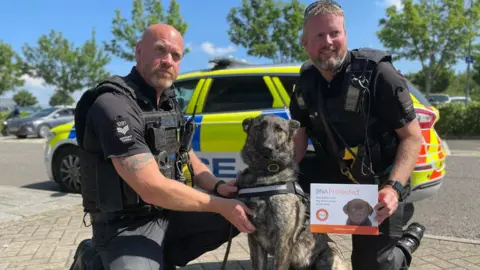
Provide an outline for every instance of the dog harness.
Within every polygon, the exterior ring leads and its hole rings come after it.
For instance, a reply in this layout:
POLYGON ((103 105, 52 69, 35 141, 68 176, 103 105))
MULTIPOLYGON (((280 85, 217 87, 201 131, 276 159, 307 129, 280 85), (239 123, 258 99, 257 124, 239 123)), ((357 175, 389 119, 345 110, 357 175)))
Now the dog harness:
POLYGON ((302 189, 300 185, 296 182, 288 182, 288 183, 277 185, 279 184, 271 185, 257 186, 249 188, 243 188, 238 191, 238 198, 267 197, 282 194, 292 194, 299 195, 303 197, 306 196, 302 189))

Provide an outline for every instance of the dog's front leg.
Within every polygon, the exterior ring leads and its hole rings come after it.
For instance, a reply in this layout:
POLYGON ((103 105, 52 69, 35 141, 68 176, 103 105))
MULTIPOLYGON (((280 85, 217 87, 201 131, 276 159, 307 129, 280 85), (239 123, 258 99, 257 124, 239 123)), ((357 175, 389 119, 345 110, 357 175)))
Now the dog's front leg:
POLYGON ((249 247, 250 251, 250 257, 252 262, 252 266, 254 270, 263 270, 267 269, 268 261, 268 255, 266 250, 262 248, 260 244, 253 236, 249 235, 248 238, 249 247))
POLYGON ((292 259, 293 242, 294 241, 291 241, 292 236, 287 234, 288 235, 279 236, 277 244, 277 248, 274 257, 274 269, 277 270, 289 270, 290 268, 291 263, 292 259))

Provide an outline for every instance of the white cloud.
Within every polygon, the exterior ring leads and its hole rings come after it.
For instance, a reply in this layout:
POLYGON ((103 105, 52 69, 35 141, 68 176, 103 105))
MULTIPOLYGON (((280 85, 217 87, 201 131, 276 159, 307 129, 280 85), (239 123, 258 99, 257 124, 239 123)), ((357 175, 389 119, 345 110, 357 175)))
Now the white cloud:
POLYGON ((25 87, 45 88, 46 88, 46 85, 43 79, 39 78, 37 78, 31 77, 27 75, 23 75, 21 78, 25 81, 25 87))
POLYGON ((203 51, 208 54, 214 56, 229 54, 230 54, 236 51, 237 50, 235 46, 231 45, 230 45, 226 47, 218 47, 213 44, 213 43, 206 41, 208 42, 203 42, 200 47, 201 47, 202 51, 203 51))

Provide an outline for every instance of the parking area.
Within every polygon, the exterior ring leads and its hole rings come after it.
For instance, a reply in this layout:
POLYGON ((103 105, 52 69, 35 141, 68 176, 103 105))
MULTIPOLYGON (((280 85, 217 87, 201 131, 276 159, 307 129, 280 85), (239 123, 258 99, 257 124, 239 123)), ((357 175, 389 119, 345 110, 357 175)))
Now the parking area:
MULTIPOLYGON (((4 187, 3 191, 4 196, 0 196, 2 209, 11 209, 8 213, 3 212, 3 219, 0 217, 0 245, 0 254, 4 259, 0 264, 0 269, 9 269, 13 266, 18 266, 22 269, 43 269, 29 265, 25 260, 22 264, 9 256, 12 254, 23 255, 15 258, 28 258, 39 263, 45 263, 45 269, 66 269, 78 241, 89 236, 90 228, 83 227, 80 217, 83 213, 79 205, 81 201, 79 195, 60 193, 57 185, 48 179, 43 160, 45 139, 20 139, 9 137, 0 137, 0 186, 4 187), (47 248, 45 244, 40 243, 40 238, 51 242, 61 243, 58 248, 53 247, 47 248), (6 226, 20 226, 16 235, 6 232, 6 226), (22 188, 23 195, 15 195, 14 187, 22 188), (38 196, 29 195, 29 191, 40 192, 38 196), (51 225, 59 222, 66 225, 51 225), (70 234, 75 235, 72 239, 68 238, 70 234), (12 191, 8 191, 7 187, 13 187, 12 191), (49 195, 39 195, 46 191, 49 195), (22 223, 12 223, 22 219, 22 223), (58 238, 49 239, 53 235, 58 238), (46 247, 43 252, 40 247, 46 247)), ((425 224, 429 237, 418 251, 414 269, 480 269, 480 249, 480 211, 474 211, 480 203, 480 197, 476 194, 480 188, 480 177, 478 166, 480 162, 480 141, 448 140, 450 155, 447 162, 447 175, 437 195, 431 198, 415 203, 415 212, 411 220, 425 224)), ((233 269, 249 269, 246 239, 243 235, 237 240, 231 257, 233 269)), ((187 269, 218 269, 224 252, 223 248, 200 258, 187 269)), ((337 239, 348 256, 349 248, 349 237, 338 235, 337 239)))

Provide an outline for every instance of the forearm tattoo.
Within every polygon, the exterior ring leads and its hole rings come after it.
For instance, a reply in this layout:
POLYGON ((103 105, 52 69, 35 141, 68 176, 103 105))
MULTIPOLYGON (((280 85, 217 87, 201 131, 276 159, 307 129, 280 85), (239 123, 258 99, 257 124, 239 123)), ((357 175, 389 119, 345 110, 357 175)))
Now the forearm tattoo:
POLYGON ((150 153, 141 153, 143 154, 138 154, 133 156, 123 157, 119 158, 120 163, 124 169, 125 169, 130 172, 136 172, 141 170, 147 166, 151 163, 155 161, 153 155, 150 153))

